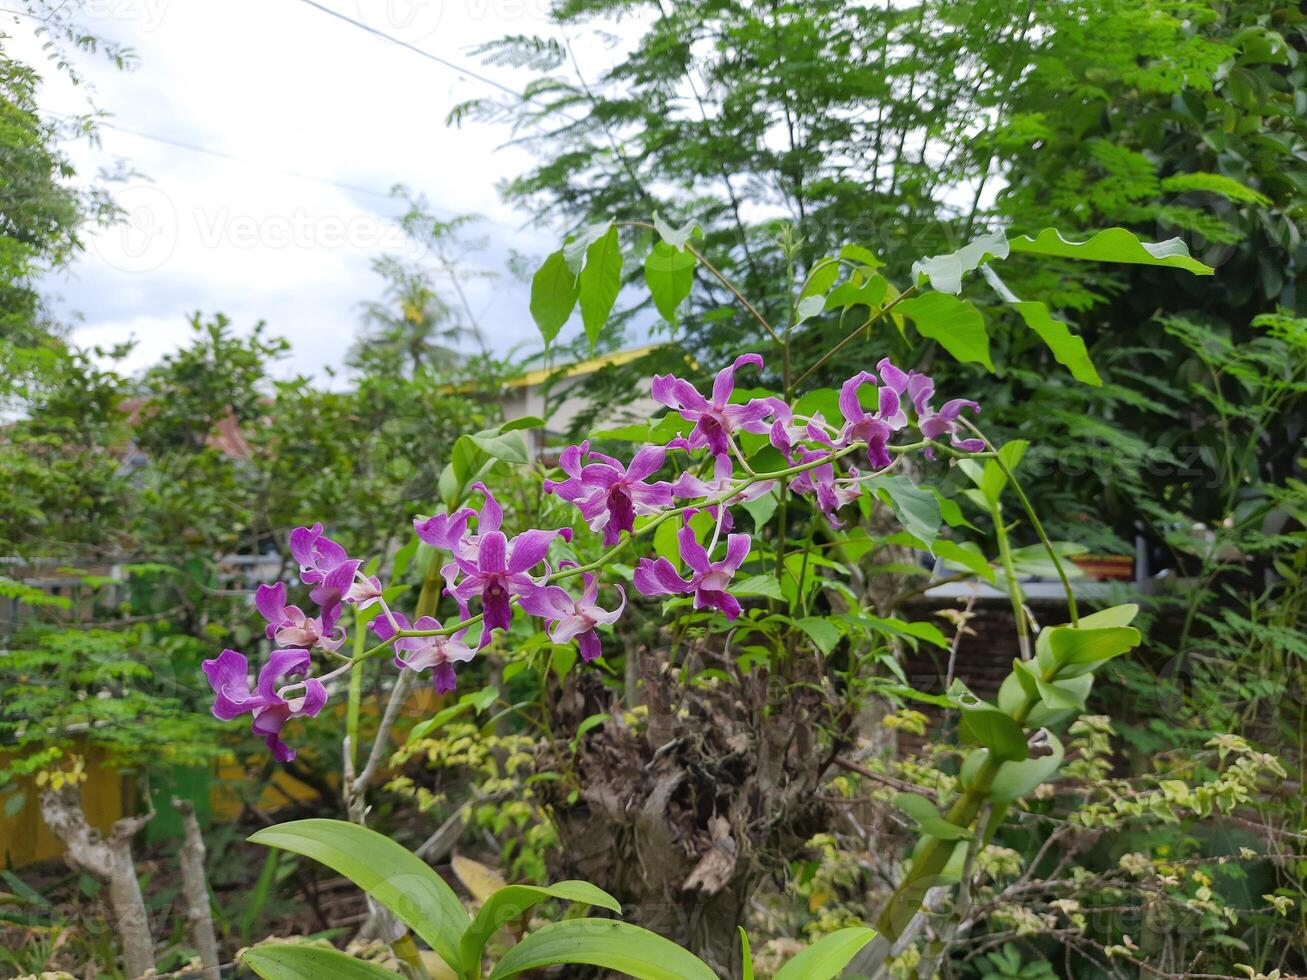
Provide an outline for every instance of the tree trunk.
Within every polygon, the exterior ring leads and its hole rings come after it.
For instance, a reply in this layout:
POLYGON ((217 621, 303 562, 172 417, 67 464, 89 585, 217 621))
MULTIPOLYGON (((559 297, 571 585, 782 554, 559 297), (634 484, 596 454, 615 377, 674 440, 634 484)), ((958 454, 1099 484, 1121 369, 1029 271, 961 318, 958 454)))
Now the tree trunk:
MULTIPOLYGON (((581 793, 571 800, 571 782, 544 782, 538 788, 561 835, 555 876, 588 879, 613 894, 626 907, 626 918, 684 944, 722 975, 738 975, 740 957, 737 927, 744 923, 751 898, 769 875, 780 874, 812 835, 827 828, 833 814, 815 793, 834 747, 815 733, 845 730, 851 720, 840 713, 837 699, 820 690, 825 680, 815 659, 795 653, 784 661, 789 677, 770 677, 762 667, 715 686, 683 686, 657 653, 629 652, 640 659, 641 693, 648 712, 642 728, 623 721, 625 706, 591 674, 570 674, 565 686, 550 690, 555 740, 541 748, 540 769, 576 773, 581 793), (573 754, 572 739, 582 720, 601 712, 611 719, 586 733, 573 754)), ((691 648, 689 675, 703 668, 701 657, 734 674, 733 658, 691 648)))
POLYGON ((66 846, 65 858, 71 868, 89 874, 108 885, 109 897, 123 951, 124 969, 129 978, 139 978, 154 968, 153 945, 147 914, 131 853, 131 840, 154 816, 153 810, 143 816, 124 818, 115 822, 107 838, 87 823, 77 788, 70 787, 59 791, 46 790, 40 800, 43 818, 52 831, 66 846))
POLYGON ((174 798, 171 805, 181 814, 184 833, 184 841, 179 853, 186 915, 192 938, 200 955, 203 980, 217 980, 220 976, 220 963, 205 869, 205 846, 192 801, 174 798))

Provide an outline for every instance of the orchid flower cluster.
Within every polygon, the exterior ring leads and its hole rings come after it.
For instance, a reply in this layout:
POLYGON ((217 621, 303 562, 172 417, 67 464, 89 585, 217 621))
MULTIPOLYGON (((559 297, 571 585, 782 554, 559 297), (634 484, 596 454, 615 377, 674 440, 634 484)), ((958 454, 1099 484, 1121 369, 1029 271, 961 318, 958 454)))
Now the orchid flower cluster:
POLYGON ((316 716, 328 701, 328 684, 360 661, 357 657, 320 676, 308 676, 314 648, 335 656, 347 637, 340 621, 344 608, 381 607, 369 626, 381 642, 365 656, 391 647, 396 667, 420 672, 430 668, 435 691, 446 694, 456 688, 455 664, 468 661, 512 622, 515 607, 544 621, 547 636, 558 645, 574 642, 587 663, 601 655, 598 627, 611 627, 625 611, 626 592, 619 584, 614 608, 600 606, 598 571, 627 543, 664 520, 681 518, 676 540, 684 574, 667 557, 639 558, 632 578, 636 591, 646 597, 691 595, 695 609, 714 609, 733 620, 743 609, 728 587, 750 554, 752 536, 734 532, 730 507, 773 493, 783 481, 790 492, 809 498, 835 529, 842 526, 839 510, 862 495, 866 483, 894 464, 892 437, 910 426, 910 406, 928 458, 944 436, 961 452, 981 452, 984 441, 963 435, 962 411, 980 412, 977 403, 959 398, 933 409, 934 382, 926 375, 901 371, 887 359, 845 381, 837 398, 842 419, 830 423, 819 413, 800 415, 782 399, 770 396, 733 403, 736 372, 744 366, 764 367, 760 354, 744 354, 717 374, 709 397, 678 376, 655 375, 652 398, 682 416, 689 430, 664 446, 643 445, 627 463, 591 449, 588 440, 564 449, 558 463, 566 479, 544 481, 545 491, 573 504, 590 530, 600 533, 607 552, 589 566, 547 559, 556 540, 572 541, 572 528, 528 529, 510 538, 503 532, 503 510, 484 483, 473 484, 482 504, 413 521, 418 538, 451 558, 440 570, 445 592, 458 608, 459 621, 446 627, 429 615, 411 622, 386 602, 381 582, 316 525, 294 529, 289 545, 317 615, 288 604, 285 582, 259 586, 254 599, 274 648, 251 689, 247 657, 230 648, 202 665, 215 694, 214 715, 226 721, 250 712, 253 726, 277 759, 288 762, 296 754, 280 737, 290 718, 316 716), (745 435, 775 448, 792 465, 767 474, 755 473, 741 444, 745 435), (675 453, 688 461, 674 481, 655 479, 675 453), (711 518, 714 530, 705 544, 689 521, 701 511, 711 518), (876 384, 875 408, 863 407, 860 390, 876 384), (479 622, 481 631, 474 647, 467 642, 468 633, 479 622), (579 594, 561 583, 580 577, 579 594))

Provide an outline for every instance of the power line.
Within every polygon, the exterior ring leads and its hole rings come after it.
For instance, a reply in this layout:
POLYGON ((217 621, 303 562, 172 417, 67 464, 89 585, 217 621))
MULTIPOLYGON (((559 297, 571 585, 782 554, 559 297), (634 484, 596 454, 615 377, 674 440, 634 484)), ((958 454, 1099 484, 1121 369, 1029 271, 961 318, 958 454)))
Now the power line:
POLYGON ((431 53, 413 44, 393 36, 314 0, 299 0, 304 4, 375 36, 397 45, 456 72, 495 88, 517 99, 522 99, 521 93, 489 77, 431 53))

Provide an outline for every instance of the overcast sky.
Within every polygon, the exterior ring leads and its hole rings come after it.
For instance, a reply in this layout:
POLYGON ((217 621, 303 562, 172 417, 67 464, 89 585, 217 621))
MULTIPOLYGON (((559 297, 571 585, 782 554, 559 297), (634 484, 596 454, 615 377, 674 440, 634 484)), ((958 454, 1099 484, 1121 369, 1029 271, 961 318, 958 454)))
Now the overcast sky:
MULTIPOLYGON (((94 239, 84 256, 46 284, 83 345, 138 341, 130 366, 141 367, 186 340, 188 312, 225 312, 243 330, 261 318, 294 345, 294 370, 317 374, 340 362, 358 327, 360 301, 378 298, 383 285, 369 267, 375 256, 416 254, 393 220, 402 209, 387 193, 398 182, 425 193, 436 210, 480 213, 491 247, 473 262, 502 276, 472 286, 472 303, 497 351, 536 339, 524 285, 513 280, 504 266, 510 249, 541 257, 557 245, 553 233, 522 229, 526 218, 500 202, 495 185, 528 165, 523 152, 501 146, 507 130, 478 124, 450 130, 443 121, 453 104, 495 91, 483 83, 351 26, 300 0, 84 0, 82 22, 87 29, 135 48, 139 66, 124 73, 92 54, 77 57, 99 107, 111 111, 115 128, 101 129, 102 147, 70 142, 67 150, 83 176, 121 164, 141 173, 115 192, 129 220, 94 239), (206 149, 210 154, 168 144, 165 139, 206 149)), ((468 53, 474 45, 511 33, 549 32, 543 0, 321 0, 325 5, 442 57, 519 89, 525 76, 480 62, 468 53)), ((38 49, 30 19, 0 15, 14 54, 38 66, 47 80, 39 99, 44 112, 86 112, 87 96, 64 80, 38 49)), ((611 53, 594 44, 580 45, 585 71, 601 69, 611 53)))

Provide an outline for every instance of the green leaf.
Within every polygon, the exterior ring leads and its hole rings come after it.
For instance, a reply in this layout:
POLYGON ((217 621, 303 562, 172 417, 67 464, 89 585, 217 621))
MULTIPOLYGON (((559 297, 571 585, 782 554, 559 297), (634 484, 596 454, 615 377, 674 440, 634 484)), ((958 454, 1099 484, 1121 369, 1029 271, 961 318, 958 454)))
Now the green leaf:
POLYGON ((1228 176, 1206 172, 1191 172, 1173 175, 1162 180, 1160 189, 1169 193, 1212 192, 1235 202, 1251 204, 1261 207, 1270 207, 1271 200, 1256 190, 1228 176))
POLYGON ((799 301, 796 308, 795 321, 796 325, 805 321, 821 313, 825 306, 825 298, 817 294, 817 296, 807 296, 799 301))
POLYGON ((947 841, 966 839, 971 836, 970 831, 949 822, 941 816, 934 803, 922 795, 914 793, 898 793, 892 799, 892 803, 916 822, 923 834, 947 841))
POLYGON ((993 581, 995 577, 994 571, 978 546, 971 542, 958 542, 950 539, 938 538, 933 542, 932 550, 935 555, 947 563, 964 568, 989 581, 993 581))
POLYGON ((586 250, 585 264, 579 276, 579 298, 583 323, 592 351, 602 332, 620 290, 623 259, 618 232, 616 226, 610 226, 606 234, 594 241, 586 250))
POLYGON ((658 234, 662 240, 677 250, 684 250, 690 238, 697 233, 702 238, 702 231, 697 222, 692 219, 680 228, 676 228, 668 224, 656 211, 653 216, 653 223, 658 234))
POLYGON ((743 927, 737 927, 739 933, 741 944, 742 971, 741 980, 755 980, 749 939, 743 927))
POLYGON ((829 934, 816 941, 784 964, 774 976, 774 980, 830 980, 841 972, 861 949, 877 936, 875 931, 865 927, 848 927, 829 934))
POLYGON ((1019 301, 1011 304, 1031 330, 1037 334, 1051 351, 1056 361, 1066 367, 1077 381, 1100 387, 1102 382, 1089 356, 1085 343, 1081 337, 1072 333, 1065 322, 1052 317, 1044 303, 1036 301, 1019 301))
POLYGON ((892 475, 874 478, 866 484, 871 491, 877 493, 890 504, 904 529, 917 538, 933 553, 933 546, 938 534, 941 521, 941 509, 939 500, 930 490, 919 487, 906 476, 892 475))
POLYGON ((545 420, 537 416, 528 415, 506 421, 497 428, 500 433, 507 433, 515 431, 536 428, 540 428, 545 426, 545 420))
POLYGON ((1000 231, 976 239, 955 252, 944 255, 922 258, 913 264, 911 272, 913 283, 919 282, 923 276, 929 281, 932 288, 941 293, 960 294, 963 275, 975 269, 989 258, 1006 259, 1009 253, 1009 246, 1005 234, 1000 231))
POLYGON ((414 725, 407 736, 406 745, 410 746, 438 730, 451 721, 469 711, 483 711, 497 700, 499 692, 497 688, 487 687, 463 696, 456 704, 445 707, 431 717, 414 725))
POLYGON ((730 588, 731 593, 741 596, 764 596, 778 600, 783 600, 784 596, 779 583, 774 575, 757 574, 732 584, 730 588))
POLYGON ((1139 631, 1131 627, 1116 626, 1097 628, 1083 626, 1079 628, 1067 626, 1052 627, 1049 631, 1048 648, 1052 662, 1057 667, 1057 677, 1073 677, 1092 671, 1103 663, 1127 652, 1137 646, 1141 639, 1139 631))
POLYGON ((836 259, 827 256, 815 264, 801 293, 801 298, 825 294, 839 277, 840 265, 836 259))
POLYGON ((860 264, 865 268, 873 271, 883 267, 884 263, 875 254, 865 247, 854 244, 845 244, 839 252, 840 257, 860 264))
POLYGON ((759 531, 768 524, 777 509, 778 501, 776 492, 773 491, 740 504, 747 513, 753 518, 755 531, 759 531))
POLYGON ((371 963, 360 960, 333 949, 307 945, 283 944, 258 946, 248 949, 241 958, 241 963, 265 980, 394 980, 398 975, 371 963))
POLYGON ((989 351, 989 339, 982 314, 973 304, 946 293, 932 292, 898 302, 896 311, 913 320, 919 333, 938 342, 958 361, 979 363, 992 372, 994 368, 989 351))
POLYGON ((644 265, 645 279, 656 307, 664 319, 674 325, 677 321, 677 311, 681 303, 690 295, 693 285, 693 271, 697 260, 692 254, 678 250, 666 242, 656 242, 646 258, 644 265))
POLYGON ((510 885, 496 890, 484 903, 462 938, 461 947, 463 964, 472 965, 480 962, 485 944, 501 927, 515 919, 540 902, 553 898, 601 907, 621 915, 621 906, 611 895, 590 883, 578 880, 566 880, 548 886, 510 885))
POLYGON ((1143 242, 1134 234, 1123 228, 1112 228, 1099 232, 1083 243, 1066 240, 1055 228, 1045 228, 1034 238, 1025 235, 1009 240, 1011 251, 1081 260, 1161 266, 1183 269, 1197 275, 1211 275, 1215 270, 1191 257, 1187 247, 1181 239, 1175 238, 1156 243, 1143 242))
POLYGON ((962 709, 959 727, 959 733, 964 739, 988 748, 996 760, 1024 760, 1028 755, 1028 748, 1025 736, 1020 725, 1007 714, 983 702, 975 701, 974 696, 965 695, 958 700, 962 709), (969 696, 974 704, 966 701, 969 696))
POLYGON ((838 286, 827 295, 824 306, 825 310, 844 309, 857 305, 862 305, 872 309, 878 309, 885 299, 889 284, 881 275, 874 275, 864 283, 852 278, 838 286))
POLYGON ((1064 747, 1058 738, 1045 728, 1044 735, 1047 741, 1048 754, 1019 761, 1006 761, 1000 765, 987 794, 989 801, 998 803, 1012 802, 1027 795, 1044 782, 1048 781, 1060 766, 1064 757, 1064 747))
POLYGON ((1035 676, 1036 687, 1040 697, 1045 706, 1054 711, 1082 711, 1085 706, 1085 692, 1081 692, 1074 685, 1060 684, 1055 681, 1047 681, 1041 676, 1035 676))
POLYGON ((1104 609, 1080 617, 1079 624, 1080 629, 1129 626, 1138 614, 1140 606, 1133 603, 1127 603, 1104 609))
POLYGON ((556 964, 586 964, 626 974, 639 980, 718 980, 713 971, 700 959, 678 945, 648 930, 623 922, 605 919, 581 918, 552 923, 532 932, 503 956, 487 980, 500 980, 533 969, 556 964))
POLYGON ((530 302, 530 310, 546 346, 550 345, 570 316, 579 296, 577 277, 566 261, 563 250, 550 254, 533 277, 530 302))
POLYGON ((529 463, 530 459, 526 444, 522 436, 516 432, 510 431, 501 435, 480 433, 467 437, 489 457, 520 465, 529 463))
POLYGON ((463 970, 459 941, 469 922, 467 911, 452 889, 426 862, 392 840, 372 830, 340 820, 305 819, 264 828, 249 837, 250 841, 312 858, 351 880, 405 923, 456 971, 463 970))
POLYGON ((812 639, 823 654, 830 654, 842 637, 842 631, 836 624, 827 619, 820 617, 806 617, 794 621, 794 625, 812 639))
POLYGON ((574 235, 569 237, 562 250, 565 259, 570 269, 577 275, 581 273, 588 249, 592 244, 605 236, 613 226, 611 219, 587 225, 574 235))

